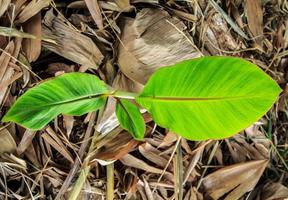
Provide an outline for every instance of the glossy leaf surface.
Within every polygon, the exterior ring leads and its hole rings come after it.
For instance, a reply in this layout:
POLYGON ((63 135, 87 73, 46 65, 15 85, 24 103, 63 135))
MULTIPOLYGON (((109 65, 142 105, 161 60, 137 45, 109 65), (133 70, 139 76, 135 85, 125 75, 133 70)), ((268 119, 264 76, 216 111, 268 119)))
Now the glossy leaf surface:
POLYGON ((122 127, 130 132, 134 138, 138 140, 142 140, 144 138, 145 130, 145 123, 143 118, 138 108, 133 104, 127 100, 123 99, 122 99, 120 100, 119 100, 116 106, 116 114, 118 119, 121 126, 122 127))
POLYGON ((25 127, 33 130, 37 130, 42 128, 58 115, 62 113, 68 115, 74 115, 78 116, 98 109, 105 104, 107 93, 108 95, 109 90, 105 83, 96 76, 90 74, 74 72, 76 73, 67 73, 50 80, 48 80, 40 84, 24 93, 9 110, 2 120, 3 122, 11 121, 15 122, 25 127))
POLYGON ((142 92, 136 99, 139 104, 150 112, 155 122, 161 126, 167 128, 188 139, 193 140, 220 139, 225 138, 237 133, 262 117, 271 107, 276 100, 281 90, 277 84, 266 74, 255 65, 242 59, 230 57, 205 57, 179 63, 171 67, 167 67, 159 70, 153 74, 142 92))

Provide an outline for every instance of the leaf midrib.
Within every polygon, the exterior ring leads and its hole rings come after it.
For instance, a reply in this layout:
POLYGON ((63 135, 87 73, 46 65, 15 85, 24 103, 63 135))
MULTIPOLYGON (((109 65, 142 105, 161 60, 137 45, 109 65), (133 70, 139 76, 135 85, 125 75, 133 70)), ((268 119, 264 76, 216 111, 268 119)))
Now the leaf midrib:
POLYGON ((79 101, 90 99, 94 99, 98 98, 105 97, 109 96, 111 94, 98 94, 96 95, 86 95, 79 98, 76 98, 71 100, 67 100, 61 101, 54 103, 50 103, 43 105, 37 106, 33 106, 32 110, 33 109, 36 109, 44 107, 49 107, 61 105, 66 104, 73 103, 79 101))
POLYGON ((275 96, 273 95, 260 95, 262 96, 256 95, 252 95, 250 96, 238 96, 220 97, 176 97, 158 96, 139 96, 136 98, 141 99, 150 99, 162 101, 217 101, 234 100, 248 99, 259 98, 264 98, 272 96, 275 96))

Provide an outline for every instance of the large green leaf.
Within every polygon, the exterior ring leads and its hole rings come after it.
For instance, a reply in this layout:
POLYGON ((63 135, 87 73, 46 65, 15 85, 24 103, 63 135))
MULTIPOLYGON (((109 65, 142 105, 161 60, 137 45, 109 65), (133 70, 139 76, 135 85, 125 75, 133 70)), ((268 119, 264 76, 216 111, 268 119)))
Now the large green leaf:
POLYGON ((122 99, 117 102, 116 109, 116 114, 120 124, 123 128, 129 131, 134 138, 138 140, 142 140, 144 138, 145 130, 145 123, 143 118, 138 108, 127 100, 123 99, 122 99))
POLYGON ((194 140, 219 139, 228 137, 240 131, 259 119, 269 110, 277 98, 281 90, 277 84, 267 75, 255 65, 247 61, 238 58, 226 57, 205 57, 179 63, 172 67, 168 67, 161 69, 153 74, 142 92, 136 99, 137 102, 151 113, 152 117, 157 124, 163 127, 168 128, 187 139, 194 140))
POLYGON ((2 120, 3 122, 11 121, 15 122, 25 127, 33 130, 37 130, 42 128, 54 118, 61 113, 68 115, 76 115, 78 116, 98 109, 105 104, 107 94, 109 93, 109 90, 105 83, 96 76, 84 73, 69 73, 62 75, 50 80, 46 81, 31 89, 21 96, 11 108, 2 120))

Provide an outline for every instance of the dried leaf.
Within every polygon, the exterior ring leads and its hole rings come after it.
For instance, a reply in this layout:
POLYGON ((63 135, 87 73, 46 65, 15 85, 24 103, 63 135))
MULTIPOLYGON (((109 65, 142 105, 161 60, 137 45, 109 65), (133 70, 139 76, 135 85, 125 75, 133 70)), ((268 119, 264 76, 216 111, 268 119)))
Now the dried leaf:
POLYGON ((74 162, 74 158, 73 160, 72 156, 60 139, 53 130, 49 127, 45 130, 48 131, 40 136, 48 143, 52 146, 64 157, 69 161, 72 163, 74 162))
POLYGON ((203 196, 200 192, 199 193, 195 187, 191 187, 191 190, 190 188, 185 196, 184 200, 203 200, 203 196))
POLYGON ((164 168, 168 162, 168 159, 165 158, 165 156, 161 155, 161 151, 158 150, 148 143, 146 143, 139 146, 139 151, 145 158, 163 168, 164 168))
POLYGON ((15 140, 14 139, 11 135, 9 131, 5 128, 1 128, 0 131, 0 155, 4 153, 11 153, 15 151, 17 147, 16 146, 15 140))
POLYGON ((98 2, 98 0, 85 0, 85 2, 89 11, 90 11, 92 17, 99 29, 102 30, 104 29, 103 22, 103 21, 100 8, 98 2))
MULTIPOLYGON (((15 49, 15 45, 13 41, 12 41, 10 42, 9 42, 4 51, 7 53, 2 52, 2 53, 0 56, 0 84, 1 86, 3 82, 9 81, 12 77, 14 73, 14 71, 12 68, 8 67, 8 65, 10 61, 11 57, 6 54, 13 54, 15 49)), ((7 91, 8 85, 5 85, 7 86, 1 88, 0 91, 0 105, 1 105, 3 100, 5 96, 7 91)))
POLYGON ((154 200, 154 198, 152 192, 148 183, 145 178, 143 178, 144 186, 145 191, 147 199, 150 200, 154 200))
POLYGON ((73 116, 63 115, 63 121, 65 125, 66 130, 66 134, 68 138, 70 138, 70 134, 71 134, 73 128, 74 122, 75 121, 73 116))
POLYGON ((262 1, 260 0, 246 0, 247 17, 248 25, 249 28, 252 33, 253 36, 256 37, 255 40, 260 46, 262 46, 263 40, 263 20, 262 1))
POLYGON ((48 6, 52 0, 32 0, 34 1, 30 1, 19 14, 16 18, 15 23, 20 23, 18 24, 25 22, 32 17, 38 13, 44 8, 48 6))
POLYGON ((230 192, 225 198, 225 200, 233 200, 238 199, 242 196, 247 192, 251 191, 255 186, 260 178, 268 163, 268 160, 260 160, 256 161, 251 161, 244 163, 240 163, 225 167, 212 173, 205 177, 203 181, 203 185, 207 193, 210 197, 214 199, 218 199, 228 192, 230 192))
POLYGON ((281 200, 279 199, 287 200, 288 194, 288 188, 283 185, 279 183, 268 182, 268 183, 264 185, 264 186, 259 194, 260 198, 258 199, 273 200, 281 200))
POLYGON ((0 79, 1 83, 4 76, 6 70, 8 66, 9 62, 11 58, 11 57, 6 54, 12 54, 14 51, 15 46, 13 41, 11 41, 11 43, 10 41, 4 50, 6 52, 2 52, 2 54, 0 56, 0 67, 1 65, 0 72, 0 79))
POLYGON ((20 156, 28 147, 29 146, 30 146, 34 137, 36 133, 35 131, 29 130, 27 129, 24 133, 24 134, 17 148, 17 152, 20 156))
MULTIPOLYGON (((143 161, 131 155, 132 154, 128 154, 126 155, 119 160, 123 163, 123 164, 127 166, 132 167, 143 170, 147 172, 151 172, 157 174, 161 174, 162 172, 162 170, 151 166, 149 165, 143 161)), ((165 174, 170 176, 171 179, 173 177, 171 173, 165 172, 165 174)))
POLYGON ((288 46, 288 20, 286 20, 285 25, 286 28, 285 29, 284 39, 283 37, 284 40, 284 48, 286 49, 288 46))
POLYGON ((241 36, 246 39, 248 39, 248 37, 238 26, 238 25, 233 22, 233 21, 221 7, 213 0, 209 0, 209 4, 210 2, 211 4, 214 8, 216 10, 220 13, 227 22, 232 27, 235 32, 236 32, 241 36))
MULTIPOLYGON (((219 44, 220 49, 236 50, 239 49, 239 45, 235 40, 231 34, 228 27, 226 22, 223 18, 219 13, 214 13, 211 17, 211 21, 209 21, 209 28, 213 31, 215 39, 210 41, 210 42, 219 44)), ((211 39, 213 39, 213 35, 212 38, 210 35, 211 39)))
POLYGON ((139 144, 140 143, 135 140, 134 140, 132 136, 127 132, 126 131, 122 131, 115 137, 110 140, 108 140, 106 144, 98 150, 97 151, 92 157, 91 155, 91 159, 111 160, 116 160, 120 159, 127 154, 139 144))
POLYGON ((159 67, 168 66, 187 59, 199 57, 201 54, 196 50, 191 38, 185 32, 185 26, 179 19, 170 17, 168 12, 157 9, 150 9, 146 8, 138 12, 135 19, 127 18, 124 19, 125 26, 122 31, 121 42, 119 50, 118 62, 120 66, 121 71, 129 78, 140 83, 144 84, 153 72, 159 68, 159 67))
POLYGON ((51 43, 43 41, 43 45, 50 50, 62 56, 75 62, 85 66, 85 67, 97 69, 103 58, 103 55, 94 43, 90 38, 78 32, 74 29, 65 24, 60 18, 53 15, 52 10, 46 13, 42 29, 44 37, 50 38, 56 41, 56 44, 51 43))
POLYGON ((203 151, 207 144, 208 144, 212 141, 207 141, 209 142, 202 142, 199 147, 198 147, 192 152, 193 156, 184 174, 184 179, 183 184, 185 184, 192 172, 195 168, 199 160, 203 153, 203 151))
POLYGON ((28 33, 37 37, 38 39, 24 39, 22 44, 23 44, 22 48, 29 62, 31 62, 36 61, 39 56, 41 52, 41 41, 39 38, 41 38, 42 31, 41 26, 41 13, 39 13, 32 17, 23 24, 23 30, 27 33, 28 33))
POLYGON ((11 0, 0 0, 0 17, 3 15, 8 8, 9 4, 10 4, 11 0))
POLYGON ((130 0, 114 0, 114 1, 121 10, 122 12, 125 11, 129 11, 131 9, 130 5, 131 7, 130 2, 130 0))

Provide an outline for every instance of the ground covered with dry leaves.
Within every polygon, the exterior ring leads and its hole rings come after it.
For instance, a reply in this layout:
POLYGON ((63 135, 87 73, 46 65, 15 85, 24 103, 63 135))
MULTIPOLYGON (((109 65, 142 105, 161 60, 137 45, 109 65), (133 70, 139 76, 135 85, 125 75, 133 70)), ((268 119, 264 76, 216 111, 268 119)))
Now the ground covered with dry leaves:
POLYGON ((260 121, 233 137, 217 141, 193 142, 179 138, 174 134, 155 125, 148 114, 144 114, 147 130, 144 142, 135 141, 128 133, 119 128, 114 112, 115 102, 110 98, 104 110, 93 112, 81 117, 60 116, 42 130, 37 132, 25 129, 13 123, 0 123, 0 199, 73 199, 73 194, 80 192, 78 199, 106 199, 106 194, 118 199, 180 199, 191 200, 214 199, 248 199, 267 200, 288 198, 288 112, 287 108, 288 54, 288 2, 284 0, 187 0, 183 1, 163 0, 111 0, 107 1, 87 0, 83 1, 23 0, 0 0, 0 119, 19 96, 42 80, 64 73, 76 71, 91 73, 97 75, 103 80, 114 87, 133 92, 139 92, 151 74, 161 66, 171 65, 182 60, 208 55, 224 55, 241 57, 256 64, 277 81, 284 91, 276 104, 260 121))

